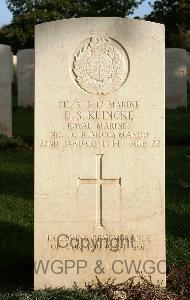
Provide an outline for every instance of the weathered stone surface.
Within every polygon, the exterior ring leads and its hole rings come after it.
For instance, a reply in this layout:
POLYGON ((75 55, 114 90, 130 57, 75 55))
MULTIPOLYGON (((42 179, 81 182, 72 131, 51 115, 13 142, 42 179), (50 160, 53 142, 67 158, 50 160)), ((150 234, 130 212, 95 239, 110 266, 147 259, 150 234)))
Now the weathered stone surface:
POLYGON ((18 51, 17 56, 17 64, 18 84, 18 105, 21 106, 27 107, 28 106, 34 106, 34 78, 35 58, 35 54, 34 49, 24 49, 26 50, 22 50, 18 51))
POLYGON ((11 47, 9 46, 4 45, 0 45, 0 134, 3 134, 8 136, 12 136, 12 92, 11 88, 12 76, 12 58, 11 47))
POLYGON ((182 49, 174 48, 167 48, 166 51, 166 108, 169 108, 174 109, 181 106, 187 107, 187 63, 186 50, 182 49))
POLYGON ((56 287, 62 286, 71 287, 75 281, 80 286, 98 277, 102 282, 110 278, 116 278, 116 282, 122 282, 136 274, 134 267, 127 273, 126 264, 134 264, 148 279, 150 274, 153 282, 165 285, 165 229, 164 184, 164 88, 165 84, 164 77, 165 69, 164 26, 155 23, 117 18, 84 18, 58 21, 39 25, 36 29, 36 62, 35 145, 35 252, 36 272, 40 262, 47 266, 46 274, 39 268, 35 275, 35 288, 56 287), (98 266, 105 268, 102 274, 98 266))

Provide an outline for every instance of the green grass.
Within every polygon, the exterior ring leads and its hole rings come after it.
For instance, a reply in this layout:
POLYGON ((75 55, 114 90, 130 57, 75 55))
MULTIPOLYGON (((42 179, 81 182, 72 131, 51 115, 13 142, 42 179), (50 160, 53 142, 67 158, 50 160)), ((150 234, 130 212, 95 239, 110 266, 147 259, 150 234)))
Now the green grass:
POLYGON ((33 167, 33 151, 7 152, 0 152, 0 202, 1 206, 0 213, 0 238, 1 242, 0 249, 0 271, 1 275, 0 284, 0 288, 9 286, 10 281, 12 286, 19 288, 19 283, 26 281, 25 287, 26 286, 30 285, 32 278, 33 244, 33 180, 34 176, 33 167))
POLYGON ((30 145, 33 145, 34 143, 34 112, 33 108, 27 107, 29 108, 19 107, 18 106, 18 98, 16 94, 13 94, 12 98, 13 112, 13 125, 12 123, 13 130, 13 136, 16 137, 20 137, 22 140, 30 145))
POLYGON ((183 263, 190 262, 190 189, 184 189, 179 182, 181 180, 190 183, 190 159, 186 156, 190 156, 190 147, 186 147, 184 148, 167 148, 166 153, 166 217, 167 239, 167 262, 170 263, 180 264, 183 263))
POLYGON ((171 145, 190 145, 190 125, 189 127, 190 119, 190 91, 188 88, 187 99, 187 104, 188 102, 187 108, 181 108, 169 110, 168 108, 166 111, 166 144, 171 145))
POLYGON ((22 258, 31 257, 33 244, 33 191, 33 178, 34 174, 33 169, 33 155, 32 151, 22 151, 18 152, 8 152, 0 154, 0 174, 2 175, 0 181, 0 198, 1 202, 0 219, 1 224, 0 227, 0 237, 1 241, 0 254, 0 267, 9 265, 11 256, 11 264, 15 264, 15 265, 23 263, 22 258), (27 240, 25 237, 26 233, 27 240), (9 243, 9 247, 7 247, 9 243))
POLYGON ((13 112, 13 136, 21 137, 22 138, 24 142, 28 143, 29 145, 33 145, 34 141, 34 113, 33 109, 29 108, 25 109, 23 108, 19 108, 14 111, 13 112))
POLYGON ((18 105, 18 99, 17 95, 13 94, 12 97, 12 106, 13 110, 16 110, 18 105))
POLYGON ((184 109, 177 109, 175 110, 167 110, 166 113, 166 144, 175 145, 190 145, 190 110, 188 111, 184 109))

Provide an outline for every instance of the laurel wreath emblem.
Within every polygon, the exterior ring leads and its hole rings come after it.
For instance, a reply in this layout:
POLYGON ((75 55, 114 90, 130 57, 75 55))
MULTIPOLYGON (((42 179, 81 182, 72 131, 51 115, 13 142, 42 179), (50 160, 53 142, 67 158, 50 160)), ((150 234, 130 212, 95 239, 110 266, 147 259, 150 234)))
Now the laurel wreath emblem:
POLYGON ((96 34, 86 41, 79 51, 78 50, 74 56, 72 71, 75 81, 80 88, 87 92, 91 94, 104 94, 108 93, 113 92, 121 87, 125 81, 127 77, 128 73, 128 59, 126 54, 121 45, 107 36, 102 36, 96 34))

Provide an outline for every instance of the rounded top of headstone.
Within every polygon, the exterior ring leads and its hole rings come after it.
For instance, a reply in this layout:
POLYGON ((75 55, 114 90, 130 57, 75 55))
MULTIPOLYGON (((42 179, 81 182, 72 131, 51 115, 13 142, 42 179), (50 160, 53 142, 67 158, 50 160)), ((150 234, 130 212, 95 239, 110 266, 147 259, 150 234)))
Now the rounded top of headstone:
POLYGON ((186 49, 180 48, 166 48, 166 51, 175 51, 178 52, 176 51, 182 52, 186 52, 186 49))
POLYGON ((19 55, 33 55, 35 51, 34 49, 21 49, 23 50, 19 50, 17 53, 17 57, 19 55))
POLYGON ((0 44, 0 48, 4 49, 2 48, 7 49, 11 50, 11 46, 3 44, 0 44))
POLYGON ((64 19, 53 21, 48 22, 35 25, 35 29, 38 30, 38 28, 46 26, 51 26, 62 23, 68 24, 71 23, 75 24, 84 23, 100 23, 101 25, 104 23, 114 22, 126 23, 134 25, 137 25, 154 26, 162 28, 163 30, 165 29, 165 25, 160 23, 148 21, 143 20, 126 18, 118 17, 82 17, 80 18, 72 18, 64 19))
POLYGON ((74 18, 55 21, 37 25, 35 33, 36 45, 36 56, 38 57, 40 51, 47 52, 47 46, 53 50, 49 60, 54 61, 54 65, 58 64, 59 77, 66 82, 68 87, 71 84, 75 91, 80 93, 81 91, 92 95, 103 95, 116 92, 117 91, 122 92, 125 88, 135 66, 131 61, 132 53, 138 48, 144 48, 141 44, 142 37, 151 41, 155 39, 157 44, 164 44, 164 25, 142 20, 133 20, 125 18, 111 17, 86 17, 84 18, 74 18), (62 62, 65 62, 64 73, 61 69, 62 62), (42 43, 43 47, 39 47, 42 43))

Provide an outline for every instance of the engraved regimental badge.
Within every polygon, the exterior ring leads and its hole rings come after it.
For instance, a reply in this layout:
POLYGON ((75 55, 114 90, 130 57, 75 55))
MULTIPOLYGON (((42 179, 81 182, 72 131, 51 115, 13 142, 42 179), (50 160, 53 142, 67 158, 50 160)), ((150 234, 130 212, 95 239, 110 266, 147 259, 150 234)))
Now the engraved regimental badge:
POLYGON ((85 91, 91 94, 104 94, 116 91, 118 89, 123 85, 127 78, 129 71, 129 62, 127 53, 121 45, 116 41, 106 36, 94 34, 89 39, 85 40, 81 46, 77 49, 74 55, 74 59, 72 65, 72 72, 75 81, 78 86, 85 91))

